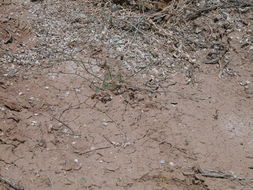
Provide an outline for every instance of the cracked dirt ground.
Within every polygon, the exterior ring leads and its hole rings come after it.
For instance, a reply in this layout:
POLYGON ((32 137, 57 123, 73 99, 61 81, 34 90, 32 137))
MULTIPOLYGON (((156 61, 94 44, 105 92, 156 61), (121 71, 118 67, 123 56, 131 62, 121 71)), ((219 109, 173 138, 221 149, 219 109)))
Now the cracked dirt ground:
MULTIPOLYGON (((166 35, 146 30, 138 11, 129 5, 114 4, 110 2, 81 0, 72 1, 46 0, 37 2, 0 0, 0 16, 1 64, 0 69, 0 177, 15 183, 17 188, 28 190, 77 190, 81 189, 150 190, 247 190, 253 189, 253 121, 252 8, 238 13, 234 10, 214 10, 197 19, 193 26, 200 39, 221 35, 225 36, 219 43, 229 43, 229 65, 215 64, 203 64, 206 55, 213 46, 201 47, 195 50, 184 49, 186 42, 178 34, 168 31, 166 35), (231 31, 227 32, 228 28, 212 28, 216 23, 226 25, 231 31), (177 44, 171 45, 168 39, 176 40, 177 44), (209 19, 215 18, 213 24, 209 19), (224 14, 228 16, 222 21, 224 14)), ((0 190, 14 189, 1 180, 0 190)))

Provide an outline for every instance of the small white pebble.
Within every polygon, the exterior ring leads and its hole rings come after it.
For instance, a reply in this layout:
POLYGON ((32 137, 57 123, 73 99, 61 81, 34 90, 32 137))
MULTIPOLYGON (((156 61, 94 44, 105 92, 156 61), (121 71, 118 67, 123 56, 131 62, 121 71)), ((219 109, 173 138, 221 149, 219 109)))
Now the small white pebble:
POLYGON ((35 98, 34 97, 30 97, 29 100, 34 100, 35 98))
POLYGON ((74 162, 78 163, 79 162, 78 159, 74 159, 74 162))
POLYGON ((54 76, 50 76, 51 79, 53 80, 57 77, 53 75, 54 76))
POLYGON ((76 144, 75 140, 74 142, 73 140, 72 145, 76 144))
POLYGON ((37 123, 37 121, 31 121, 31 125, 35 126, 37 123))
POLYGON ((174 162, 170 162, 168 163, 172 166, 175 166, 175 163, 174 162))
POLYGON ((48 87, 47 85, 45 88, 46 90, 50 88, 48 87))
POLYGON ((103 127, 104 126, 108 126, 108 122, 104 122, 106 121, 102 122, 103 127))
POLYGON ((64 129, 63 132, 66 133, 68 132, 68 129, 64 129))

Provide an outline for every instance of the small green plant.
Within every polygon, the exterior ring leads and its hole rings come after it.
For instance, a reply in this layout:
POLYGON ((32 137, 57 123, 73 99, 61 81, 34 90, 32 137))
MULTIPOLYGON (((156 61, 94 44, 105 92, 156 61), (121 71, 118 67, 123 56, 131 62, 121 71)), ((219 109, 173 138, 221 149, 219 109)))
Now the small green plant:
POLYGON ((123 81, 123 77, 121 73, 116 74, 118 75, 112 76, 111 72, 109 72, 109 71, 104 74, 104 78, 102 86, 102 89, 106 90, 110 90, 113 91, 118 89, 119 87, 120 89, 121 84, 123 81))

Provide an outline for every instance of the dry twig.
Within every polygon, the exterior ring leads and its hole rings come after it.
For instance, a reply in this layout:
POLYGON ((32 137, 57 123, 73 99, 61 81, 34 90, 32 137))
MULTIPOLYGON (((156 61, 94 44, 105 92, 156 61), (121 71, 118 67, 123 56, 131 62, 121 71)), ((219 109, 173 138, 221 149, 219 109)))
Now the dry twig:
POLYGON ((60 120, 53 116, 52 117, 52 118, 60 123, 70 130, 72 135, 74 135, 75 134, 72 128, 64 122, 60 120))
POLYGON ((211 170, 206 170, 199 168, 198 171, 202 176, 207 177, 216 178, 231 179, 237 179, 242 180, 243 178, 227 173, 221 171, 211 170))
POLYGON ((99 150, 101 150, 111 148, 111 146, 104 146, 106 147, 101 147, 88 150, 84 151, 85 152, 74 151, 74 153, 76 153, 80 155, 86 154, 92 152, 99 150))
POLYGON ((12 188, 16 190, 24 190, 24 188, 12 182, 8 179, 5 178, 0 175, 0 181, 12 188))

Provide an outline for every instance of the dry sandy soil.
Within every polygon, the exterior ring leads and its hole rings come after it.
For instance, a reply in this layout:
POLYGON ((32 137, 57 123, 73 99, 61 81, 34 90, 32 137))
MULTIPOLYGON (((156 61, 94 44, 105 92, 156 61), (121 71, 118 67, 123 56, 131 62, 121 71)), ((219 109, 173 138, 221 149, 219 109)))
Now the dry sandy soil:
POLYGON ((49 0, 31 2, 27 0, 0 0, 0 190, 77 190, 82 189, 125 190, 253 190, 253 41, 253 2, 236 0, 212 1, 199 0, 195 1, 158 1, 145 1, 125 1, 49 0))

